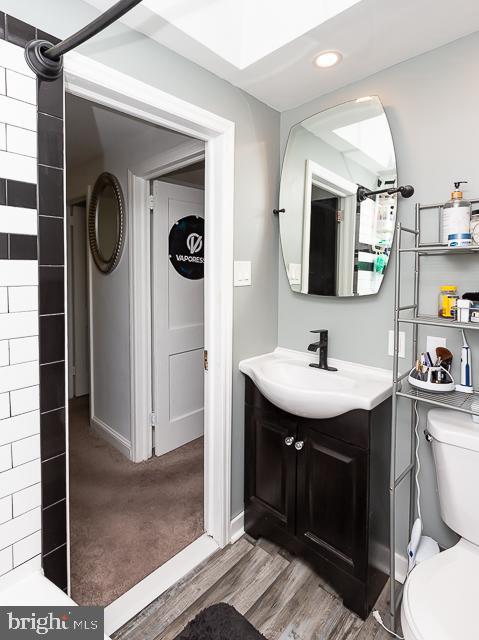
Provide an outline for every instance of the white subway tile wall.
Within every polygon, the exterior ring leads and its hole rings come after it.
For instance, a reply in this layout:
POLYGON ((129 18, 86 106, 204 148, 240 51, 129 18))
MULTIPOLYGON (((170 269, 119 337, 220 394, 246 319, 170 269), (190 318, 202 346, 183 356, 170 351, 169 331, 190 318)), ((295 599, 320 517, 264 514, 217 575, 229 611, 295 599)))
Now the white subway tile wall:
POLYGON ((22 128, 10 125, 6 125, 6 134, 5 136, 6 150, 10 152, 35 157, 37 153, 37 146, 36 133, 32 131, 22 128))
POLYGON ((10 507, 10 514, 9 518, 14 517, 14 518, 35 508, 41 506, 41 486, 39 482, 14 494, 11 498, 12 504, 10 507))
POLYGON ((0 206, 0 233, 13 233, 29 235, 37 235, 37 211, 33 209, 1 205, 0 206))
MULTIPOLYGON (((0 261, 0 576, 41 555, 41 485, 39 392, 38 317, 38 260, 14 260, 2 255, 0 261)), ((0 234, 37 235, 37 211, 8 201, 8 180, 36 184, 37 180, 37 93, 36 80, 24 60, 22 47, 0 39, 0 178, 6 186, 6 199, 0 202, 0 234)), ((22 185, 15 184, 15 189, 21 189, 22 185)))
POLYGON ((12 518, 12 496, 6 496, 0 500, 0 524, 1 524, 12 518))
POLYGON ((33 78, 8 69, 6 71, 6 95, 13 98, 36 105, 36 80, 33 78))

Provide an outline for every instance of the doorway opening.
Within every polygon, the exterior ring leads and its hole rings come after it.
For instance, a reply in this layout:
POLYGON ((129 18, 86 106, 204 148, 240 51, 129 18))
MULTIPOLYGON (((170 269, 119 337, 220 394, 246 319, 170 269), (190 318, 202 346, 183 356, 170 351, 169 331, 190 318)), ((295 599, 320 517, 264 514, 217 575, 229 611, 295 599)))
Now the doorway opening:
POLYGON ((205 177, 204 144, 182 134, 67 93, 66 106, 68 232, 69 422, 70 593, 78 604, 109 606, 205 533, 204 350, 204 206, 205 177), (105 274, 97 268, 90 247, 92 228, 100 248, 104 232, 107 247, 115 219, 107 207, 102 211, 101 197, 95 214, 90 206, 92 190, 98 177, 106 172, 115 176, 124 194, 126 222, 123 252, 115 269, 105 274), (131 285, 134 261, 140 258, 133 237, 136 221, 133 217, 141 217, 148 245, 149 279, 141 294, 148 299, 149 320, 148 355, 137 356, 132 338, 132 312, 131 285), (150 173, 147 183, 148 198, 138 206, 131 188, 131 174, 148 165, 150 173), (140 401, 135 395, 138 362, 140 362, 150 410, 146 414, 136 410, 140 401), (180 151, 196 142, 196 152, 182 160, 180 151), (175 163, 165 161, 174 156, 175 163))

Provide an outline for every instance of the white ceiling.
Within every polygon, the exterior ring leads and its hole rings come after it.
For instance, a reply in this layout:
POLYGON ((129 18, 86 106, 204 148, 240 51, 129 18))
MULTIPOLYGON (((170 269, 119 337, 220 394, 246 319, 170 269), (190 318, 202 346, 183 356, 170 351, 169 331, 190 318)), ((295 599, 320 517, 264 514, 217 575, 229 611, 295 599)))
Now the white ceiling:
POLYGON ((178 0, 143 0, 142 5, 156 14, 237 68, 243 69, 309 31, 314 26, 318 26, 361 0, 297 0, 280 4, 275 0, 196 0, 194 4, 178 0))
POLYGON ((163 152, 173 148, 189 140, 186 136, 143 121, 67 93, 65 114, 66 126, 66 155, 69 168, 82 165, 106 154, 123 156, 126 149, 130 149, 132 154, 136 150, 140 151, 163 152))
MULTIPOLYGON (((141 32, 246 91, 279 111, 287 110, 400 62, 479 30, 479 0, 325 0, 145 0, 122 18, 122 22, 141 32), (343 62, 335 68, 319 69, 313 65, 314 56, 322 50, 339 50, 343 55, 343 62)), ((112 0, 88 0, 89 4, 103 10, 112 5, 112 0)))

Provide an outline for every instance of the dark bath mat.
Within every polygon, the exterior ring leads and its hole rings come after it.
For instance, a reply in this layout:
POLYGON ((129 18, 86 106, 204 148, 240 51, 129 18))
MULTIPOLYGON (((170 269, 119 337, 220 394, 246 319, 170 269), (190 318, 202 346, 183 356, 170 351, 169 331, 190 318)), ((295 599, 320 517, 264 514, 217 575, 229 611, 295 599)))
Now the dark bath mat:
POLYGON ((239 613, 230 605, 224 603, 220 603, 211 606, 200 612, 185 628, 174 640, 266 640, 266 638, 261 634, 239 613))

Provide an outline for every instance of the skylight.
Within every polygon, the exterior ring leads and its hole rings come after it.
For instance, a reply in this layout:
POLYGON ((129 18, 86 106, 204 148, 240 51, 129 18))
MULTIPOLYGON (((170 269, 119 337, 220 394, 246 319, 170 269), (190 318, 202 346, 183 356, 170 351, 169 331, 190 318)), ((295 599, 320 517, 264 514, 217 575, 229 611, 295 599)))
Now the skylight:
POLYGON ((384 133, 390 130, 385 113, 377 116, 335 129, 334 133, 358 149, 385 169, 389 169, 395 165, 394 151, 391 137, 384 133))
POLYGON ((181 0, 144 0, 143 5, 239 69, 245 68, 361 1, 357 0, 260 0, 196 0, 188 2, 181 0))

